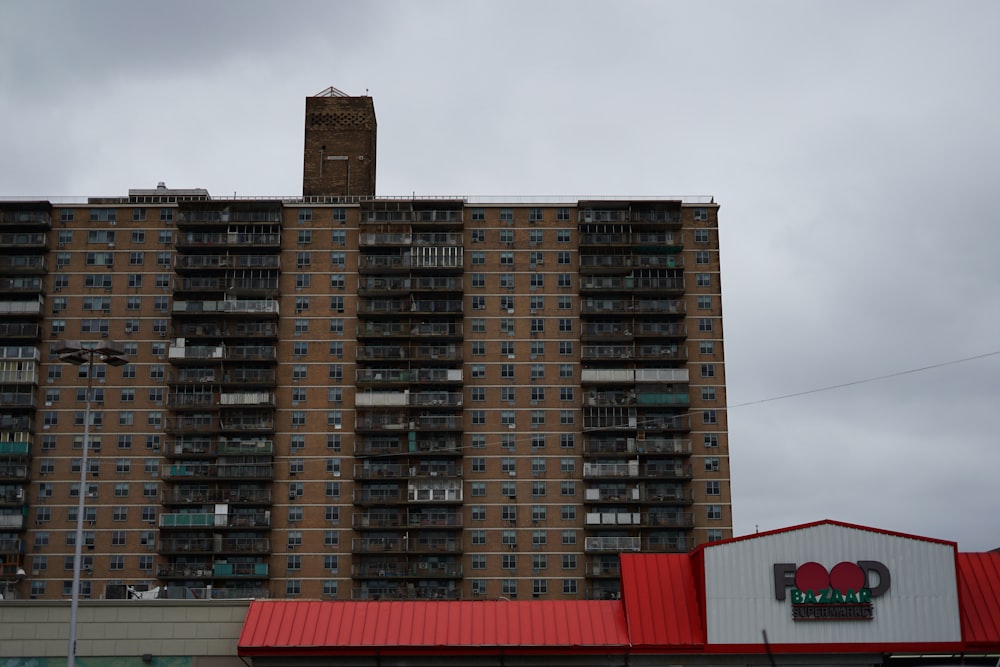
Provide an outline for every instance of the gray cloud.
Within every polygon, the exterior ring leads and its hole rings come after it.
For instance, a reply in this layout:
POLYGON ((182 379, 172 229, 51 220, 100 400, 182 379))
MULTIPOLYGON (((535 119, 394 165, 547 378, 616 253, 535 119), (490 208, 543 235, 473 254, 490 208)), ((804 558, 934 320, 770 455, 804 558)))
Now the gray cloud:
MULTIPOLYGON (((992 204, 1000 131, 997 124, 1000 48, 994 34, 1000 7, 990 2, 755 2, 677 3, 517 2, 333 3, 185 2, 166 3, 96 2, 6 3, 0 6, 0 155, 0 195, 118 194, 165 179, 170 185, 207 187, 216 194, 296 194, 300 182, 303 97, 330 85, 374 96, 379 120, 379 190, 384 194, 713 194, 722 205, 723 279, 729 396, 733 404, 833 385, 994 351, 1000 326, 1000 234, 992 204)), ((1000 462, 995 436, 999 357, 993 357, 847 388, 732 409, 730 417, 735 522, 738 533, 829 517, 960 541, 965 550, 1000 546, 992 481, 1000 462)))

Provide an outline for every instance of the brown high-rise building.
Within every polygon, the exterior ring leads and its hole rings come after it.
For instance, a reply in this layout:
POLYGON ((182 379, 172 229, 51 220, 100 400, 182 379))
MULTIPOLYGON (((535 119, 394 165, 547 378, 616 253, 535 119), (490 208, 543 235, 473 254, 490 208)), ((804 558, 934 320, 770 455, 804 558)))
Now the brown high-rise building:
POLYGON ((716 204, 710 198, 604 199, 501 202, 454 198, 391 199, 374 196, 375 122, 372 101, 332 92, 307 100, 302 197, 216 199, 204 190, 148 189, 109 199, 0 202, 0 583, 8 595, 55 599, 69 596, 79 493, 84 493, 83 597, 96 597, 155 587, 169 597, 488 598, 602 598, 618 594, 618 552, 679 551, 731 535, 726 402, 716 204), (93 366, 88 481, 80 486, 88 366, 66 365, 54 351, 65 338, 100 347, 117 341, 130 363, 93 366))

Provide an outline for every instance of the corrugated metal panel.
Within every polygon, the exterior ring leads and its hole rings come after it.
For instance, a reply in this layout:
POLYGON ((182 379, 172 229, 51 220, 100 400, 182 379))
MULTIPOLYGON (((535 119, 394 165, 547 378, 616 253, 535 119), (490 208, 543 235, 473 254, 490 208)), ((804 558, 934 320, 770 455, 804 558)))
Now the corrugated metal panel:
POLYGON ((341 651, 376 650, 382 648, 443 648, 481 652, 537 648, 599 647, 603 650, 628 647, 628 637, 623 608, 618 601, 542 601, 520 602, 488 601, 380 602, 298 601, 269 600, 252 602, 239 641, 239 655, 255 655, 322 651, 331 654, 341 651))
POLYGON ((1000 552, 959 554, 957 560, 959 575, 959 583, 963 637, 969 647, 974 650, 995 651, 1000 650, 1000 552))
POLYGON ((704 548, 707 640, 710 644, 760 644, 765 629, 772 644, 820 644, 957 642, 961 640, 954 543, 927 540, 832 522, 822 522, 805 527, 775 532, 752 539, 724 542, 704 548), (850 622, 796 622, 791 619, 790 600, 777 601, 774 594, 773 564, 819 562, 828 569, 842 561, 855 562, 859 560, 878 560, 888 567, 892 576, 892 586, 885 595, 874 600, 875 620, 850 622))
POLYGON ((703 645, 705 641, 701 618, 701 610, 696 589, 691 557, 686 554, 624 554, 620 554, 623 601, 632 644, 638 650, 647 647, 691 648, 703 645))

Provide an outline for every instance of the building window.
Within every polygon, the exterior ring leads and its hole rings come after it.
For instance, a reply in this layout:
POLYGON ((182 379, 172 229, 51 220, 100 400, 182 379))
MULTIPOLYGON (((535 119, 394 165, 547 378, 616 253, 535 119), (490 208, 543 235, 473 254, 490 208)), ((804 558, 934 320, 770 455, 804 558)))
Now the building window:
POLYGON ((711 496, 717 496, 721 495, 721 482, 717 480, 711 480, 706 482, 706 495, 711 496))
POLYGON ((697 251, 695 254, 695 260, 697 265, 706 265, 710 264, 710 255, 708 251, 697 251))
POLYGON ((714 341, 699 341, 699 353, 702 355, 710 355, 714 354, 714 341))
POLYGON ((694 239, 696 243, 709 243, 709 233, 707 229, 695 229, 694 232, 694 239))
POLYGON ((711 363, 705 363, 700 365, 701 377, 706 378, 710 378, 715 377, 715 365, 711 363))
POLYGON ((708 410, 704 410, 702 413, 702 418, 703 424, 710 425, 718 423, 717 411, 713 409, 708 410))
POLYGON ((707 519, 712 520, 722 520, 722 509, 721 505, 707 505, 707 519))

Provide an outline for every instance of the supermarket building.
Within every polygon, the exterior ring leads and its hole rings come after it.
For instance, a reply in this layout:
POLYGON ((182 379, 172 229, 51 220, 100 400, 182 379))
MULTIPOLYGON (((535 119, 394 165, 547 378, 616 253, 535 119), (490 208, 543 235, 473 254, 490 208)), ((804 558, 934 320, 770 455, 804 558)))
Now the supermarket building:
MULTIPOLYGON (((1000 551, 962 554, 952 542, 827 520, 704 545, 686 554, 621 554, 621 600, 352 601, 266 600, 244 601, 115 600, 86 602, 81 608, 79 659, 84 667, 126 667, 143 663, 159 667, 356 665, 360 666, 445 665, 882 665, 996 664, 1000 655, 1000 551)), ((50 601, 13 601, 0 605, 0 667, 58 665, 65 649, 64 604, 50 601)))

